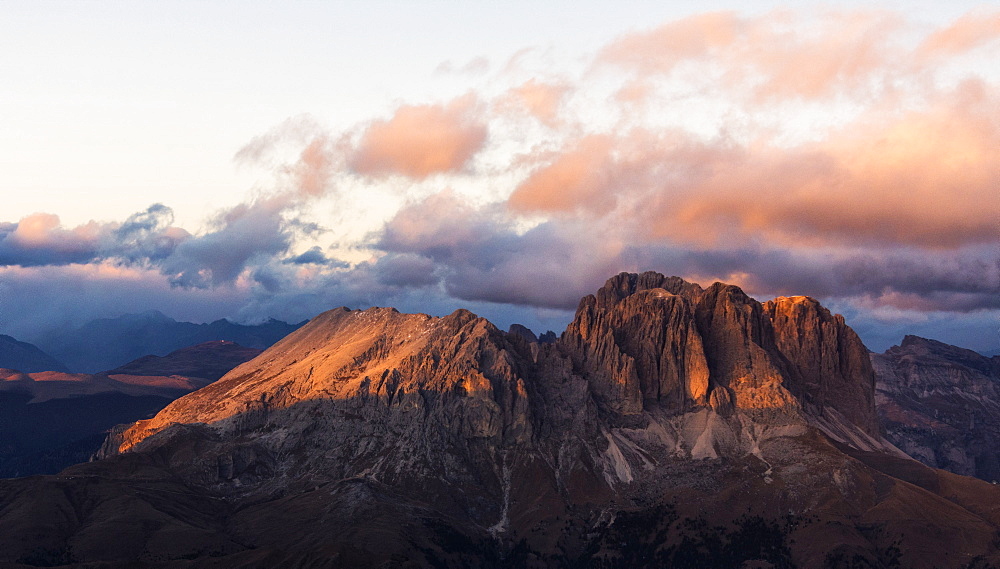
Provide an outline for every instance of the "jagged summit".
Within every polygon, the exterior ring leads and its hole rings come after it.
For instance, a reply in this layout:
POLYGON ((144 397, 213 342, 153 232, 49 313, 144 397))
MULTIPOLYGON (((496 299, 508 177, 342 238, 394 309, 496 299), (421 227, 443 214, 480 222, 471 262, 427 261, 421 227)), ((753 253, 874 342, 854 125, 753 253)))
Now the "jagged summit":
MULTIPOLYGON (((845 324, 808 297, 780 298, 762 305, 734 286, 717 283, 705 289, 679 278, 648 272, 613 276, 596 294, 582 298, 574 320, 552 346, 537 345, 529 329, 514 326, 507 334, 463 308, 441 319, 422 314, 402 314, 392 308, 329 310, 209 388, 176 401, 150 421, 140 423, 126 431, 122 451, 174 423, 246 424, 248 408, 289 409, 303 402, 358 400, 360 407, 391 407, 414 393, 440 393, 431 406, 452 406, 441 419, 446 431, 489 433, 532 433, 529 399, 545 399, 554 367, 580 384, 606 421, 650 412, 675 415, 707 408, 727 418, 737 409, 767 414, 772 421, 809 421, 841 440, 868 450, 879 447, 873 400, 873 373, 863 344, 845 324)), ((421 394, 421 404, 431 403, 421 394)))
MULTIPOLYGON (((705 287, 651 272, 617 275, 582 301, 563 335, 543 343, 519 327, 507 332, 463 309, 441 318, 383 308, 327 311, 213 384, 173 402, 154 417, 117 430, 106 440, 101 459, 73 476, 100 469, 134 473, 137 481, 163 480, 219 502, 198 502, 200 520, 219 519, 211 544, 233 566, 399 566, 540 567, 682 566, 839 567, 837 559, 878 566, 897 542, 904 547, 903 567, 960 567, 979 555, 999 557, 994 539, 1000 523, 1000 488, 923 468, 881 438, 875 418, 873 373, 866 349, 845 322, 809 297, 783 297, 761 304, 735 286, 718 283, 705 287)), ((143 542, 162 556, 197 558, 209 545, 168 547, 154 536, 143 542)), ((143 493, 146 506, 114 511, 142 528, 144 511, 164 511, 157 492, 143 493)), ((206 531, 160 519, 157 526, 204 544, 206 531)), ((0 548, 29 546, 1 541, 0 548)))

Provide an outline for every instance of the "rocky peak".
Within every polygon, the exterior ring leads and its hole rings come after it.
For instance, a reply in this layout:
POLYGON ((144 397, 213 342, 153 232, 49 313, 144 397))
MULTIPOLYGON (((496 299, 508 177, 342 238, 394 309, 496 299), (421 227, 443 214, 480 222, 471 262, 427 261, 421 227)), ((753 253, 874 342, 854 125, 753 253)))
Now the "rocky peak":
POLYGON ((693 298, 698 296, 702 291, 699 285, 685 281, 679 277, 674 276, 668 277, 651 271, 638 274, 634 273, 621 273, 609 279, 601 289, 596 293, 595 297, 598 307, 607 308, 632 295, 643 290, 662 289, 668 292, 693 298))
POLYGON ((906 335, 899 346, 894 346, 887 350, 886 354, 904 361, 911 362, 932 361, 937 365, 949 362, 962 367, 974 369, 986 375, 995 374, 1000 375, 997 363, 1000 358, 988 358, 975 351, 951 345, 935 340, 912 335, 906 335))
MULTIPOLYGON (((701 337, 696 327, 694 302, 688 297, 674 294, 663 288, 649 288, 656 281, 644 275, 620 275, 612 279, 594 296, 585 297, 581 302, 575 318, 558 343, 571 355, 575 367, 588 382, 601 403, 614 412, 627 415, 641 413, 647 405, 660 404, 673 411, 681 411, 691 406, 707 404, 709 373, 701 337)), ((669 286, 677 281, 662 283, 669 286)))
POLYGON ((649 272, 640 274, 622 273, 610 279, 596 294, 584 298, 560 342, 605 408, 620 414, 637 414, 653 407, 679 412, 706 405, 723 414, 733 409, 773 409, 795 414, 803 408, 809 417, 831 432, 858 428, 869 438, 878 439, 878 425, 874 410, 874 376, 864 345, 839 315, 833 315, 810 297, 782 297, 761 305, 736 286, 716 283, 705 289, 680 279, 649 272))
MULTIPOLYGON (((265 456, 294 455, 296 441, 309 440, 313 448, 296 468, 345 468, 345 477, 365 472, 382 478, 446 468, 460 477, 483 476, 480 468, 496 468, 498 454, 533 448, 567 480, 576 468, 599 473, 607 484, 633 480, 644 451, 626 451, 636 444, 610 438, 616 428, 658 428, 656 439, 685 455, 708 457, 749 452, 756 443, 744 439, 747 425, 815 425, 844 442, 871 449, 877 436, 871 397, 871 368, 856 360, 863 347, 840 317, 833 316, 811 298, 778 299, 763 306, 735 286, 716 283, 706 289, 673 276, 623 273, 610 279, 597 293, 582 299, 574 319, 554 344, 535 342, 529 330, 515 326, 505 333, 465 309, 440 318, 382 308, 354 311, 344 308, 328 311, 211 386, 172 403, 152 420, 140 422, 120 433, 106 448, 107 455, 135 448, 155 448, 168 438, 154 436, 176 423, 208 425, 223 438, 253 436, 269 449, 265 456), (441 448, 458 449, 458 455, 442 453, 441 448)), ((214 466, 202 464, 202 477, 214 466)))
POLYGON ((763 304, 764 311, 770 318, 774 331, 776 345, 789 364, 788 369, 792 380, 787 384, 790 391, 814 414, 829 420, 838 421, 842 418, 874 437, 879 436, 877 417, 873 411, 874 405, 875 378, 868 352, 858 336, 845 322, 841 315, 833 315, 816 300, 807 296, 778 297, 763 304))

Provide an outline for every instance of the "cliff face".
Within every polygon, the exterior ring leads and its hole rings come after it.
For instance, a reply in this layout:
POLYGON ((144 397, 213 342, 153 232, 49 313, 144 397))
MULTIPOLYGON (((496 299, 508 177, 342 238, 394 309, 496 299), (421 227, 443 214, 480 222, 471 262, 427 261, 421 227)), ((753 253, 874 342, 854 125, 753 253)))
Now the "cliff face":
POLYGON ((839 315, 835 316, 809 297, 778 298, 762 305, 734 286, 717 283, 705 290, 675 277, 648 273, 617 275, 594 296, 585 297, 561 341, 601 402, 619 414, 636 414, 656 405, 677 413, 706 405, 725 415, 733 408, 803 412, 807 418, 830 432, 847 433, 843 438, 863 444, 874 444, 880 435, 874 410, 874 375, 864 345, 839 315))
MULTIPOLYGON (((121 525, 143 527, 143 511, 165 511, 159 498, 180 483, 202 501, 191 499, 218 552, 233 566, 397 566, 541 567, 668 566, 837 566, 838 558, 879 564, 897 539, 905 539, 907 567, 959 566, 975 555, 994 555, 993 537, 1000 526, 1000 513, 967 496, 1000 496, 1000 490, 953 480, 894 454, 878 434, 873 403, 873 376, 860 341, 842 321, 805 296, 760 304, 733 286, 717 283, 705 289, 674 277, 645 273, 618 275, 580 303, 575 319, 556 342, 537 342, 523 329, 504 332, 465 310, 440 318, 382 308, 328 311, 213 384, 174 402, 153 418, 118 430, 106 442, 102 460, 82 468, 74 477, 105 469, 130 473, 146 490, 127 494, 145 505, 114 510, 121 525), (957 542, 969 558, 951 559, 944 552, 957 542)), ((79 521, 92 519, 63 504, 64 491, 51 491, 51 512, 74 512, 43 545, 52 548, 67 534, 81 544, 79 521)), ((166 558, 207 556, 193 545, 169 545, 155 535, 143 542, 166 558)), ((192 524, 178 526, 160 517, 155 527, 189 536, 192 524)), ((13 510, 0 499, 0 521, 11 527, 13 510)), ((101 505, 96 486, 76 502, 101 505)), ((0 537, 0 551, 29 546, 0 537)))
POLYGON ((841 315, 833 315, 812 298, 797 296, 778 298, 764 303, 764 309, 772 321, 777 347, 789 362, 789 389, 809 411, 827 421, 843 421, 859 427, 870 436, 878 437, 878 417, 872 410, 874 406, 875 376, 867 350, 855 332, 847 326, 841 315))
POLYGON ((894 346, 882 354, 873 354, 871 358, 877 372, 877 405, 889 440, 911 456, 930 466, 991 481, 1000 480, 1000 357, 988 358, 972 351, 914 336, 906 336, 899 346, 894 346))

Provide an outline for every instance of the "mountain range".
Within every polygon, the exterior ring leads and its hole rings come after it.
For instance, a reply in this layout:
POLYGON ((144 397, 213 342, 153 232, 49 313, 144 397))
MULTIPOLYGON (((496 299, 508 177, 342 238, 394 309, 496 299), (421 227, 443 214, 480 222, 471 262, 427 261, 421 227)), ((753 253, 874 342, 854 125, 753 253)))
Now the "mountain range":
POLYGON ((138 314, 128 314, 115 318, 93 320, 78 328, 52 330, 30 340, 35 345, 70 370, 82 373, 96 373, 114 368, 146 355, 165 355, 175 350, 209 341, 226 340, 251 348, 265 349, 305 323, 290 324, 273 319, 257 325, 237 324, 225 319, 203 324, 176 321, 157 311, 149 311, 138 314))
POLYGON ((20 341, 10 336, 0 334, 0 368, 13 369, 25 372, 36 372, 47 371, 68 372, 67 367, 62 363, 32 344, 20 341))
MULTIPOLYGON (((156 416, 114 429, 94 462, 72 466, 58 475, 0 480, 0 563, 10 567, 494 567, 987 568, 1000 563, 1000 487, 919 463, 902 450, 908 441, 932 450, 947 442, 880 426, 878 409, 905 408, 899 426, 929 415, 939 402, 920 386, 937 376, 905 373, 914 357, 942 358, 939 345, 922 355, 915 339, 883 357, 871 355, 845 321, 809 297, 782 297, 760 304, 735 286, 717 283, 706 288, 658 273, 622 274, 581 300, 573 320, 559 337, 536 342, 522 330, 503 331, 464 309, 440 318, 382 308, 326 311, 222 378, 167 405, 156 416)), ((983 379, 949 375, 955 390, 983 379)))
POLYGON ((876 396, 878 410, 886 438, 909 455, 930 466, 994 482, 1000 480, 1000 356, 987 357, 973 351, 914 336, 906 336, 900 345, 892 347, 883 354, 873 354, 872 359, 878 378, 876 396))
POLYGON ((216 341, 177 350, 163 357, 147 356, 113 370, 95 374, 77 374, 54 371, 28 372, 0 368, 0 476, 7 477, 57 472, 72 464, 85 461, 99 449, 108 430, 117 424, 150 417, 179 396, 198 389, 219 378, 230 369, 258 355, 262 350, 243 347, 228 341, 216 341))

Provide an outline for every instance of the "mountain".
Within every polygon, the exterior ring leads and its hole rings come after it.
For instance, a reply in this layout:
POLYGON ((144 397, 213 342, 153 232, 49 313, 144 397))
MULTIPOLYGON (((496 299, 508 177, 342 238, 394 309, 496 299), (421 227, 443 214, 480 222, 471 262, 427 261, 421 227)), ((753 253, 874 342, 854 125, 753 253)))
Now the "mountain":
POLYGON ((522 330, 505 332, 464 309, 440 318, 382 308, 328 311, 207 387, 176 400, 152 418, 115 429, 95 462, 71 467, 56 476, 0 481, 0 560, 21 566, 182 567, 739 567, 743 568, 986 567, 999 562, 1000 489, 983 481, 929 468, 909 458, 880 435, 875 406, 875 375, 865 347, 843 320, 807 297, 782 297, 761 305, 734 286, 717 283, 707 288, 654 273, 622 274, 580 301, 574 320, 554 343, 532 342, 522 330))
POLYGON ((0 368, 15 369, 30 372, 50 371, 69 372, 66 366, 34 345, 29 343, 19 341, 10 336, 0 334, 0 368))
POLYGON ((990 481, 1000 480, 1000 355, 989 358, 973 351, 915 336, 906 336, 900 345, 892 347, 883 354, 872 354, 872 361, 877 374, 877 406, 883 422, 887 439, 913 457, 930 466, 990 481))
POLYGON ((77 329, 55 330, 37 339, 35 343, 77 372, 94 373, 114 368, 149 354, 161 356, 184 347, 211 341, 227 340, 250 348, 264 349, 305 323, 290 324, 275 320, 255 325, 236 324, 224 319, 205 324, 176 321, 157 311, 150 311, 139 314, 129 314, 115 318, 94 320, 77 329))
POLYGON ((183 348, 164 357, 147 356, 114 370, 92 375, 48 371, 28 373, 0 368, 0 477, 24 476, 42 473, 54 473, 72 464, 85 461, 99 449, 109 429, 116 425, 150 417, 179 396, 204 386, 222 376, 228 370, 258 355, 262 350, 243 347, 229 342, 219 341, 183 348))
POLYGON ((260 348, 246 347, 230 341, 216 340, 176 350, 165 356, 147 355, 105 373, 113 377, 117 375, 148 376, 180 376, 200 378, 212 381, 219 379, 229 371, 240 364, 254 358, 262 352, 260 348))

